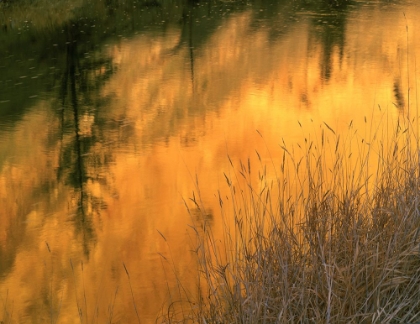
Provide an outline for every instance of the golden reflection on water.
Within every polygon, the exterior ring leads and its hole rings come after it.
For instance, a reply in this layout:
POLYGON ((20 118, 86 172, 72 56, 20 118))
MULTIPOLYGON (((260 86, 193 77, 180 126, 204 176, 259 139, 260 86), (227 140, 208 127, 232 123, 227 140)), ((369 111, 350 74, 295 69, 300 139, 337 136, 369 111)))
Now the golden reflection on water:
MULTIPOLYGON (((283 153, 279 146, 283 140, 292 146, 305 137, 317 138, 324 122, 337 132, 345 131, 352 120, 360 131, 358 140, 367 138, 378 123, 394 123, 397 117, 407 113, 407 106, 416 107, 417 78, 415 59, 420 47, 415 34, 417 24, 415 11, 407 12, 408 35, 404 16, 374 8, 353 12, 348 20, 344 49, 336 44, 331 49, 328 79, 323 76, 325 52, 318 38, 320 33, 304 17, 281 37, 271 39, 268 26, 251 30, 251 11, 233 15, 200 47, 178 46, 182 35, 179 26, 172 26, 164 33, 151 33, 119 41, 108 49, 118 70, 102 90, 101 96, 111 98, 108 109, 100 116, 116 123, 117 129, 108 133, 104 142, 95 143, 91 153, 101 156, 109 143, 121 143, 112 153, 112 162, 101 173, 104 181, 92 177, 84 188, 91 197, 100 197, 105 207, 97 211, 92 203, 86 206, 93 234, 76 230, 72 218, 77 212, 77 191, 55 178, 61 144, 48 144, 48 136, 60 128, 59 121, 48 115, 45 107, 55 103, 41 101, 19 122, 1 147, 9 158, 3 163, 0 176, 1 226, 0 238, 3 274, 0 289, 1 304, 6 306, 8 316, 16 322, 42 322, 54 318, 60 323, 93 322, 101 323, 110 318, 119 323, 136 323, 135 304, 142 322, 152 322, 166 304, 179 299, 179 282, 194 295, 197 265, 191 250, 194 242, 188 224, 205 220, 187 213, 184 201, 197 191, 197 178, 202 200, 207 208, 206 220, 220 238, 222 229, 216 192, 226 192, 224 172, 229 173, 229 157, 236 164, 250 158, 256 166, 256 149, 266 163, 278 163, 283 153), (44 197, 32 189, 50 185, 50 197, 44 197), (407 88, 412 96, 409 103, 407 88)), ((95 132, 93 116, 80 116, 79 136, 90 137, 95 132)))

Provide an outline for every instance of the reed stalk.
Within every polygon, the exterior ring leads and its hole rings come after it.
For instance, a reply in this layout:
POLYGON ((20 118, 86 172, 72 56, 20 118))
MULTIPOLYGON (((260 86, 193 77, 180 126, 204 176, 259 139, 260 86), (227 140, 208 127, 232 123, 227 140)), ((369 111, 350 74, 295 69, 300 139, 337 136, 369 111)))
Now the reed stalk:
MULTIPOLYGON (((201 293, 186 316, 180 322, 191 321, 199 323, 414 323, 420 321, 420 243, 419 140, 417 136, 417 123, 401 116, 392 133, 387 127, 372 128, 369 137, 362 138, 351 122, 346 132, 339 133, 326 123, 319 137, 307 138, 295 147, 288 147, 284 142, 281 146, 284 155, 280 161, 271 161, 272 171, 263 161, 257 151, 260 171, 255 173, 249 160, 236 166, 231 160, 231 170, 225 174, 228 196, 219 193, 220 217, 224 224, 223 238, 215 237, 210 226, 197 223, 193 224, 197 245, 196 250, 199 272, 201 293)), ((205 207, 199 198, 193 197, 192 201, 196 209, 205 214, 205 207)), ((176 322, 173 317, 168 316, 167 322, 176 322)))

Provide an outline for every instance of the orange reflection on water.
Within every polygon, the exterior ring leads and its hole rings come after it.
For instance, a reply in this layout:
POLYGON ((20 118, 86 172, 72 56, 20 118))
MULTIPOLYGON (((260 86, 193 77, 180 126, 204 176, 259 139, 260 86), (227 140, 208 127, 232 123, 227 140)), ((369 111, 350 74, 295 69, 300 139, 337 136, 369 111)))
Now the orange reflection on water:
MULTIPOLYGON (((102 96, 110 98, 109 108, 100 113, 102 118, 117 123, 118 127, 106 130, 106 138, 92 147, 92 155, 100 156, 108 143, 118 143, 112 153, 112 162, 102 172, 102 179, 92 177, 83 188, 93 197, 100 197, 105 207, 99 211, 88 204, 89 223, 94 233, 89 241, 86 232, 76 230, 71 218, 77 213, 75 203, 78 191, 57 180, 55 170, 61 145, 57 142, 45 151, 47 134, 60 131, 59 121, 49 121, 47 109, 29 115, 10 133, 34 150, 14 152, 14 161, 3 164, 0 176, 0 196, 5 208, 0 212, 2 229, 0 240, 5 255, 12 259, 3 275, 0 293, 3 299, 9 294, 8 308, 13 307, 12 319, 25 322, 29 318, 56 318, 59 323, 114 321, 124 323, 137 322, 137 313, 143 322, 153 322, 165 305, 180 299, 184 288, 194 296, 197 285, 197 262, 195 258, 193 232, 187 225, 207 221, 217 237, 223 237, 217 192, 228 195, 223 171, 230 175, 229 158, 236 164, 249 158, 257 166, 255 150, 261 155, 264 163, 278 165, 283 153, 279 147, 283 140, 292 147, 305 136, 316 140, 324 121, 337 133, 346 130, 352 119, 360 134, 359 140, 367 138, 378 123, 394 122, 399 115, 407 112, 408 66, 415 66, 415 53, 419 52, 414 33, 416 22, 408 15, 409 60, 407 64, 407 37, 404 17, 395 17, 393 12, 366 9, 357 12, 348 19, 343 49, 338 43, 332 46, 328 68, 324 67, 325 47, 320 42, 309 18, 303 18, 284 34, 272 39, 269 27, 251 28, 252 11, 232 15, 203 45, 192 50, 183 42, 180 26, 169 26, 165 34, 151 33, 121 41, 108 50, 118 70, 102 90, 102 96), (207 209, 205 220, 188 213, 184 203, 195 192, 198 196, 197 178, 199 183, 200 196, 207 209), (33 194, 32 189, 51 182, 53 196, 43 197, 33 194), (369 29, 373 20, 380 21, 383 28, 369 29), (14 219, 19 212, 23 215, 18 223, 14 219), (331 69, 328 79, 321 71, 331 69), (24 132, 37 133, 37 138, 24 132), (42 124, 51 125, 47 131, 42 124)), ((79 136, 91 137, 98 128, 92 116, 86 115, 79 136)), ((417 81, 414 70, 409 68, 412 88, 417 81)), ((416 107, 413 95, 409 105, 416 107)), ((95 165, 87 163, 92 173, 95 165)), ((360 142, 353 149, 357 152, 360 142)))

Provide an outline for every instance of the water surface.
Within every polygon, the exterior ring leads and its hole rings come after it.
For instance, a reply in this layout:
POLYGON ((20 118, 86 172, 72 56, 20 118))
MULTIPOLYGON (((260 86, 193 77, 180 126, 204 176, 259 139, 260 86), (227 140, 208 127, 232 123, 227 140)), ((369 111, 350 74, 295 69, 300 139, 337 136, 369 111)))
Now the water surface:
POLYGON ((226 191, 225 173, 231 171, 228 156, 236 163, 250 159, 255 162, 257 149, 264 163, 277 164, 282 155, 283 140, 291 145, 308 136, 315 138, 325 123, 337 133, 346 130, 351 122, 359 130, 360 142, 369 135, 378 123, 394 125, 399 118, 417 115, 418 70, 416 61, 420 48, 418 36, 420 7, 415 1, 211 1, 207 2, 137 1, 64 1, 53 7, 40 1, 32 5, 22 2, 18 4, 1 3, 0 32, 0 229, 0 319, 7 323, 119 323, 154 322, 170 302, 180 300, 180 283, 193 297, 197 286, 197 262, 195 258, 193 233, 188 225, 206 223, 217 236, 222 228, 217 193, 226 191), (207 207, 205 215, 185 209, 195 192, 207 207))

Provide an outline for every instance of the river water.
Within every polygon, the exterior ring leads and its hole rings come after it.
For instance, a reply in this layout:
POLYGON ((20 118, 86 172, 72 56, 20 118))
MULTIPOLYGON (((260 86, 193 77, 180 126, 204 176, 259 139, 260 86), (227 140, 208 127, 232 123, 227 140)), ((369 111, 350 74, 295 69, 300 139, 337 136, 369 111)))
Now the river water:
POLYGON ((230 169, 229 157, 234 163, 256 158, 256 150, 265 163, 276 163, 282 154, 280 146, 317 132, 325 123, 337 133, 351 123, 360 126, 362 136, 375 128, 377 123, 394 123, 400 117, 417 111, 418 68, 417 59, 420 55, 420 4, 409 0, 343 1, 302 0, 288 1, 152 1, 84 0, 56 2, 20 0, 0 3, 0 320, 6 323, 151 323, 159 320, 169 304, 182 299, 184 289, 193 295, 197 284, 197 262, 193 249, 194 241, 190 225, 206 223, 216 234, 222 231, 217 194, 227 185, 224 176, 230 169), (205 214, 186 211, 193 194, 208 208, 205 214))

